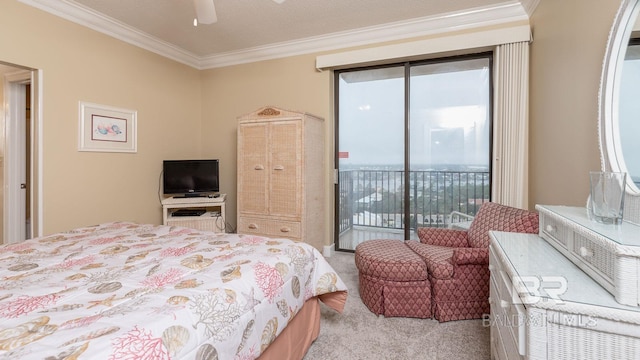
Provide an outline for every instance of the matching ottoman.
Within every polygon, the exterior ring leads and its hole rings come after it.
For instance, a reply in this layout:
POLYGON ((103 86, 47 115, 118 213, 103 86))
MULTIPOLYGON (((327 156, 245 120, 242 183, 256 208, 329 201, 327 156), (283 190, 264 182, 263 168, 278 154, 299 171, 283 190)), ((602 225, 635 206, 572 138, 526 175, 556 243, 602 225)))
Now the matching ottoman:
POLYGON ((400 240, 379 239, 366 241, 357 246, 355 252, 355 263, 359 273, 359 290, 362 301, 373 313, 387 317, 405 317, 432 318, 431 303, 431 292, 426 263, 400 240))

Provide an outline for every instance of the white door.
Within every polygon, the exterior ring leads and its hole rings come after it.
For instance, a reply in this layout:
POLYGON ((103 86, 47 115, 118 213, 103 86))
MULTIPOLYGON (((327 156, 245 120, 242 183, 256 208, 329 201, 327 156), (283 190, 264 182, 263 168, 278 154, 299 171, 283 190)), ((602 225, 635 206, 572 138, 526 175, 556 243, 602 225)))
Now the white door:
POLYGON ((14 243, 22 241, 30 237, 31 233, 31 227, 27 215, 30 209, 27 200, 27 193, 30 189, 27 177, 27 169, 29 162, 27 155, 27 123, 32 121, 27 116, 27 108, 31 106, 27 102, 27 87, 31 81, 31 71, 16 69, 17 71, 4 73, 4 126, 5 130, 4 145, 4 181, 3 192, 4 196, 3 207, 4 219, 3 243, 14 243))

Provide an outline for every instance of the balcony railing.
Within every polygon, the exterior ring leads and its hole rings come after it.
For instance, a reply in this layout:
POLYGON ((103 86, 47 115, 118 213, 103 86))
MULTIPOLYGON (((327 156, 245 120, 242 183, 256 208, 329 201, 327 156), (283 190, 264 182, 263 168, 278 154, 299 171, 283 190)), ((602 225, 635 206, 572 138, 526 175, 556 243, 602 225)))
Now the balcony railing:
MULTIPOLYGON (((409 176, 409 191, 410 227, 414 229, 419 226, 445 227, 449 225, 451 212, 456 211, 474 216, 480 205, 490 200, 490 191, 489 172, 449 171, 410 171, 409 176)), ((339 228, 341 234, 357 226, 392 229, 404 229, 404 208, 405 180, 403 171, 373 170, 350 170, 339 172, 339 228)))

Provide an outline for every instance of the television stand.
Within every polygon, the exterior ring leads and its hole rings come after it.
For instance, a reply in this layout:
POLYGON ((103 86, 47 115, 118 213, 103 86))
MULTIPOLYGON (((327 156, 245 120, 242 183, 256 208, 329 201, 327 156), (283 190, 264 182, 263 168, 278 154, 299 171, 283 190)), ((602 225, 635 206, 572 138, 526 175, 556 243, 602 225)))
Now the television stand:
POLYGON ((206 197, 206 195, 200 194, 183 194, 185 195, 175 196, 172 198, 199 198, 206 197))
POLYGON ((176 197, 170 197, 162 200, 163 214, 163 224, 166 225, 187 227, 199 230, 218 232, 218 233, 225 232, 225 227, 226 223, 225 216, 225 206, 226 194, 220 194, 219 197, 198 196, 176 197), (192 216, 185 216, 177 212, 181 210, 183 214, 185 211, 194 210, 201 210, 192 216))

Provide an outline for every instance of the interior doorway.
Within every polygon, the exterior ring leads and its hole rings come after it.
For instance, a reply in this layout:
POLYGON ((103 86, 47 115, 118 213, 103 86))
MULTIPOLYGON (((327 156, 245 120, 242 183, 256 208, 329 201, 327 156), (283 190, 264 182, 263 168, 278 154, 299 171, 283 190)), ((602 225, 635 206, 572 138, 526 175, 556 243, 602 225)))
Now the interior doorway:
POLYGON ((38 71, 17 66, 0 63, 0 73, 3 79, 3 90, 0 97, 2 106, 1 118, 3 131, 0 141, 2 144, 0 158, 2 173, 0 177, 1 184, 0 199, 2 206, 0 221, 2 243, 15 243, 41 234, 40 197, 40 165, 38 128, 40 128, 39 101, 38 71))

